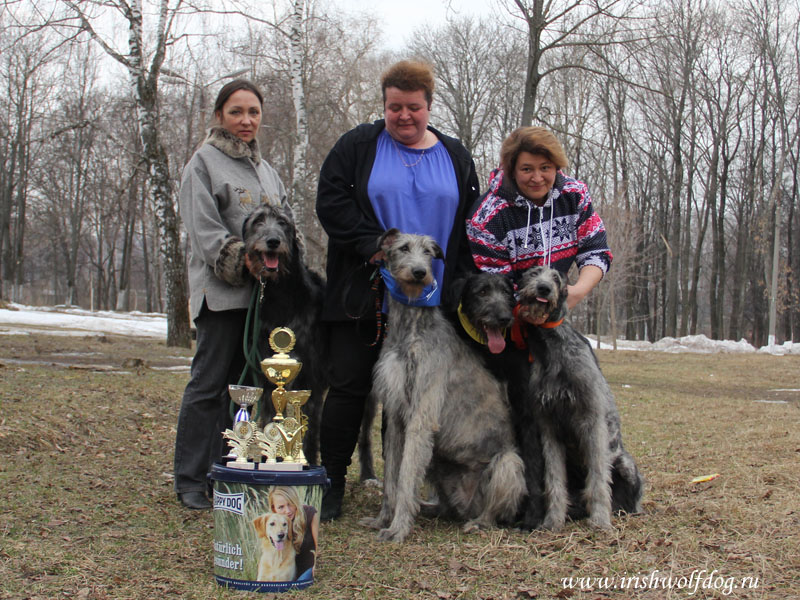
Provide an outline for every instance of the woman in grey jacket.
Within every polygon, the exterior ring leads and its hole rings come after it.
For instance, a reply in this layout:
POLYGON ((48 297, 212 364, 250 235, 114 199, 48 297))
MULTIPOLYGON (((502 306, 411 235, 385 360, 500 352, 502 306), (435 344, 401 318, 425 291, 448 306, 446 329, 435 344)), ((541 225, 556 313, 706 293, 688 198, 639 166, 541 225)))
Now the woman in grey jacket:
POLYGON ((261 123, 263 96, 249 80, 235 80, 224 86, 217 97, 214 112, 218 125, 211 129, 205 142, 184 168, 179 195, 181 214, 191 245, 189 264, 190 310, 197 332, 196 352, 192 363, 190 380, 185 389, 178 421, 174 459, 175 490, 181 503, 189 509, 207 509, 211 507, 207 494, 207 471, 222 454, 222 436, 228 413, 227 384, 236 383, 245 363, 242 344, 246 315, 254 283, 241 234, 244 220, 260 203, 281 204, 286 202, 285 188, 276 171, 261 157, 256 137, 261 123))

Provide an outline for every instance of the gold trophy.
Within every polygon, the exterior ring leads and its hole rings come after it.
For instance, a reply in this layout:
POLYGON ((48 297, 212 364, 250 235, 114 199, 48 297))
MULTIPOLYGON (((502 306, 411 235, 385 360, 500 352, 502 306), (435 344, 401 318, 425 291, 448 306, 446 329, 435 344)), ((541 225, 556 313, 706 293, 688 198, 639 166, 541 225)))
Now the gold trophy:
POLYGON ((243 469, 256 469, 269 444, 263 433, 258 428, 257 424, 252 420, 248 409, 258 402, 263 392, 262 388, 236 385, 229 385, 228 388, 231 399, 240 407, 234 418, 232 429, 226 429, 223 433, 223 437, 228 440, 231 450, 228 456, 232 456, 236 459, 226 463, 227 467, 243 469))
POLYGON ((261 361, 261 368, 264 374, 276 387, 272 392, 271 399, 276 412, 273 420, 264 427, 263 434, 266 443, 262 448, 267 460, 258 467, 263 470, 301 470, 308 464, 302 449, 302 439, 308 428, 308 420, 301 409, 310 396, 311 390, 288 390, 284 388, 298 376, 303 364, 288 355, 297 343, 292 329, 280 327, 273 330, 269 337, 269 344, 275 354, 261 361))

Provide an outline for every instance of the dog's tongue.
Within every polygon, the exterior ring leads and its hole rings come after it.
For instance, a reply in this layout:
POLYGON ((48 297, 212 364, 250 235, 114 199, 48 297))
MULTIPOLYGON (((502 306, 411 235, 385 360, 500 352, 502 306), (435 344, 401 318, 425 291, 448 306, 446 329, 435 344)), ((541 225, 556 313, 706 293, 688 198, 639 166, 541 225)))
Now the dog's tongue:
POLYGON ((278 266, 278 257, 274 255, 265 254, 264 257, 264 266, 269 270, 277 270, 278 266))
POLYGON ((541 303, 543 304, 547 304, 548 302, 549 301, 545 298, 537 297, 536 300, 541 303))
POLYGON ((490 352, 494 354, 499 354, 505 349, 505 340, 502 334, 496 329, 485 328, 485 332, 487 337, 487 342, 490 352))
POLYGON ((276 550, 281 551, 285 548, 284 547, 285 542, 283 541, 278 541, 274 543, 276 550))

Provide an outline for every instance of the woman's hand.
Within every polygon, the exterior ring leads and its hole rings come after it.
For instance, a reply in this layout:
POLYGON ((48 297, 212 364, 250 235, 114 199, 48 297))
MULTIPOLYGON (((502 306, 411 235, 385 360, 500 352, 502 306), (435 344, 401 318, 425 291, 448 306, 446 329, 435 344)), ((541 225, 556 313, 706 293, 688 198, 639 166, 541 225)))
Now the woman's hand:
POLYGON ((582 300, 586 297, 589 293, 600 281, 603 277, 603 272, 599 267, 592 265, 588 265, 583 267, 580 271, 578 279, 574 285, 568 285, 567 290, 568 294, 566 300, 567 308, 571 310, 582 300))

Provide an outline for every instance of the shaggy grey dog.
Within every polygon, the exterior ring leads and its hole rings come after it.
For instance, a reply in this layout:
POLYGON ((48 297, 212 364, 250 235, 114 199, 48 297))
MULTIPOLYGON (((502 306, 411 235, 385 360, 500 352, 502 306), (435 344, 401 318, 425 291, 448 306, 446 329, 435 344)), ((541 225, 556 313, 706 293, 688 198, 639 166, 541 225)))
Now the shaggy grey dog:
POLYGON ((381 245, 389 275, 397 284, 397 290, 390 295, 388 333, 374 371, 373 392, 382 403, 386 420, 383 505, 377 518, 363 519, 362 524, 379 530, 379 540, 402 541, 409 535, 420 506, 418 490, 425 477, 435 488, 441 513, 466 522, 464 531, 490 527, 500 521, 513 519, 525 492, 523 463, 517 453, 504 389, 458 335, 437 306, 414 306, 425 287, 433 283, 432 260, 444 258, 442 251, 432 238, 389 230, 382 239, 381 245))
POLYGON ((619 415, 610 389, 601 372, 595 356, 587 340, 565 321, 567 286, 566 281, 558 271, 544 267, 536 267, 524 273, 519 290, 519 300, 523 310, 527 309, 532 317, 547 317, 543 326, 527 326, 527 337, 533 360, 529 389, 529 403, 541 430, 545 470, 544 485, 547 508, 543 528, 558 530, 563 527, 569 510, 570 488, 580 487, 583 505, 592 527, 611 529, 611 511, 640 512, 644 481, 631 455, 624 449, 621 436, 619 415), (575 482, 575 478, 581 476, 583 481, 575 482))

